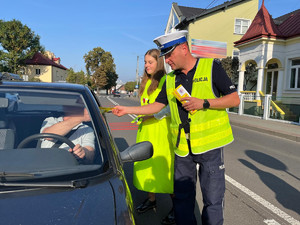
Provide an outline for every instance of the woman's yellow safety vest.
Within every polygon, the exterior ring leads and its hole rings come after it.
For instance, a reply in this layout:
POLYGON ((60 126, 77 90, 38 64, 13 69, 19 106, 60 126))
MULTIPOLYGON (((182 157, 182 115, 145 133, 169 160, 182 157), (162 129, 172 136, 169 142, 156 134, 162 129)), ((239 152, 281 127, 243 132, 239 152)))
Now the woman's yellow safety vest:
MULTIPOLYGON (((150 141, 153 146, 153 156, 149 159, 137 162, 134 163, 133 174, 133 184, 137 189, 154 193, 173 193, 174 180, 174 153, 171 142, 171 136, 169 127, 170 121, 170 117, 168 117, 158 120, 154 118, 148 119, 141 123, 137 132, 137 142, 146 141, 150 141)), ((162 77, 156 90, 149 96, 147 92, 152 80, 147 81, 145 88, 141 97, 141 105, 145 105, 153 103, 161 90, 167 76, 162 77)))
MULTIPOLYGON (((233 136, 227 113, 225 109, 202 109, 193 114, 188 116, 189 120, 187 121, 181 121, 179 115, 176 99, 173 93, 175 89, 175 79, 176 75, 172 72, 167 75, 166 86, 168 100, 171 112, 171 126, 172 141, 175 147, 175 153, 179 156, 183 157, 189 154, 189 150, 185 133, 183 128, 185 123, 190 123, 190 134, 189 136, 192 154, 199 154, 218 148, 225 146, 233 141, 233 136)), ((213 59, 205 58, 199 59, 193 80, 191 96, 201 99, 213 99, 218 98, 214 95, 212 83, 212 73, 213 59)))
POLYGON ((151 99, 147 92, 148 89, 152 82, 151 82, 150 78, 146 83, 144 91, 141 96, 140 100, 141 102, 141 106, 150 104, 154 103, 156 98, 161 90, 162 87, 166 79, 166 76, 163 76, 160 80, 158 87, 151 93, 151 99))

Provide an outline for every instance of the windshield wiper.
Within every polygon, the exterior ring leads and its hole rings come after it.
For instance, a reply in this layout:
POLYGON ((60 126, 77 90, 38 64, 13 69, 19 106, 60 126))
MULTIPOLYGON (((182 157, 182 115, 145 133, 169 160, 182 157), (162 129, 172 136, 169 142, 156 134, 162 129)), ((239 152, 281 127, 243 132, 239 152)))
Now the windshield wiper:
POLYGON ((14 173, 8 172, 8 173, 4 171, 2 172, 0 172, 0 177, 34 177, 35 175, 36 174, 28 173, 14 173))
POLYGON ((87 186, 88 182, 87 180, 80 180, 76 181, 72 181, 54 182, 0 182, 0 186, 15 187, 57 187, 76 188, 83 188, 87 186))

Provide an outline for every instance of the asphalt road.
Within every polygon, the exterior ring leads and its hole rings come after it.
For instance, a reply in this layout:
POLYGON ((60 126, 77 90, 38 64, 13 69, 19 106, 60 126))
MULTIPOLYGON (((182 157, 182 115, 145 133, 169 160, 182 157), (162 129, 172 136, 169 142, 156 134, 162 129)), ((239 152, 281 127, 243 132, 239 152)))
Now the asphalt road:
MULTIPOLYGON (((235 141, 225 148, 226 187, 225 198, 225 225, 268 225, 300 224, 300 180, 300 143, 251 130, 239 127, 235 125, 233 129, 235 141)), ((111 114, 107 114, 107 119, 111 129, 112 134, 120 151, 135 143, 136 129, 130 122, 133 118, 127 115, 119 118, 111 114)), ((172 205, 170 198, 167 194, 157 194, 157 212, 149 211, 141 215, 136 215, 136 223, 142 225, 153 225, 160 224, 160 220, 167 214, 172 205)), ((138 191, 132 184, 132 164, 125 164, 124 168, 132 194, 135 207, 147 197, 145 192, 138 191)), ((110 100, 103 96, 99 98, 102 106, 113 106, 114 104, 127 105, 139 105, 138 101, 125 97, 116 98, 110 97, 110 100)), ((201 209, 202 207, 201 192, 197 184, 197 204, 195 212, 200 224, 201 209)))

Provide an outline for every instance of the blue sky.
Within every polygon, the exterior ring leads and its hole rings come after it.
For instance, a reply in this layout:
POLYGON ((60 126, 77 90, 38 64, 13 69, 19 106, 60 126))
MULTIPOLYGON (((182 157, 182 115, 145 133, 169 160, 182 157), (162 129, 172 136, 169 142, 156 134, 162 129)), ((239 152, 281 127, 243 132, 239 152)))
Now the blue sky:
MULTIPOLYGON (((150 1, 136 0, 88 0, 84 1, 72 0, 54 0, 50 1, 40 0, 14 0, 4 1, 1 2, 1 8, 0 19, 7 21, 9 20, 16 19, 27 25, 30 29, 40 36, 40 41, 46 50, 53 52, 56 56, 61 58, 61 64, 68 68, 72 67, 76 71, 85 70, 84 55, 96 47, 100 47, 107 51, 111 52, 115 62, 118 76, 121 81, 135 81, 137 64, 137 56, 139 56, 139 75, 143 74, 143 58, 144 54, 148 49, 156 47, 153 41, 154 38, 163 34, 165 29, 171 8, 172 2, 177 2, 179 5, 191 7, 205 8, 213 2, 210 8, 223 3, 225 0, 154 0, 150 1)), ((275 18, 300 8, 300 0, 265 0, 265 5, 271 15, 275 18)))

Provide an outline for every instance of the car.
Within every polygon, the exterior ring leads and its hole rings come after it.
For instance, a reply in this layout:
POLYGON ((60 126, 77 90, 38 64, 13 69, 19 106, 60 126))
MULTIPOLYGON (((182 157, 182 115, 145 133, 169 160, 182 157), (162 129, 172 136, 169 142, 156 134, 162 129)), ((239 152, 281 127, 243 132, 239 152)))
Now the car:
POLYGON ((1 80, 16 81, 23 81, 23 79, 19 76, 21 75, 5 72, 0 72, 0 76, 1 80))
POLYGON ((116 91, 113 92, 113 97, 120 97, 121 96, 120 92, 116 91))
POLYGON ((1 224, 49 224, 80 224, 84 225, 93 224, 107 225, 116 224, 135 224, 132 199, 128 184, 123 169, 123 164, 127 162, 133 162, 152 158, 153 148, 151 142, 143 142, 134 144, 120 153, 113 139, 105 115, 100 109, 101 105, 94 93, 88 86, 64 83, 16 82, 0 81, 0 208, 1 224), (63 136, 51 133, 41 133, 41 128, 49 118, 57 118, 65 116, 69 107, 86 109, 90 119, 83 122, 84 127, 88 126, 95 138, 94 145, 94 156, 91 161, 85 162, 83 158, 77 157, 67 149, 74 148, 74 144, 70 137, 63 136), (9 110, 9 95, 18 96, 19 102, 18 108, 14 111, 9 110), (42 147, 41 141, 54 141, 66 142, 69 147, 63 149, 61 144, 50 147, 42 147))

